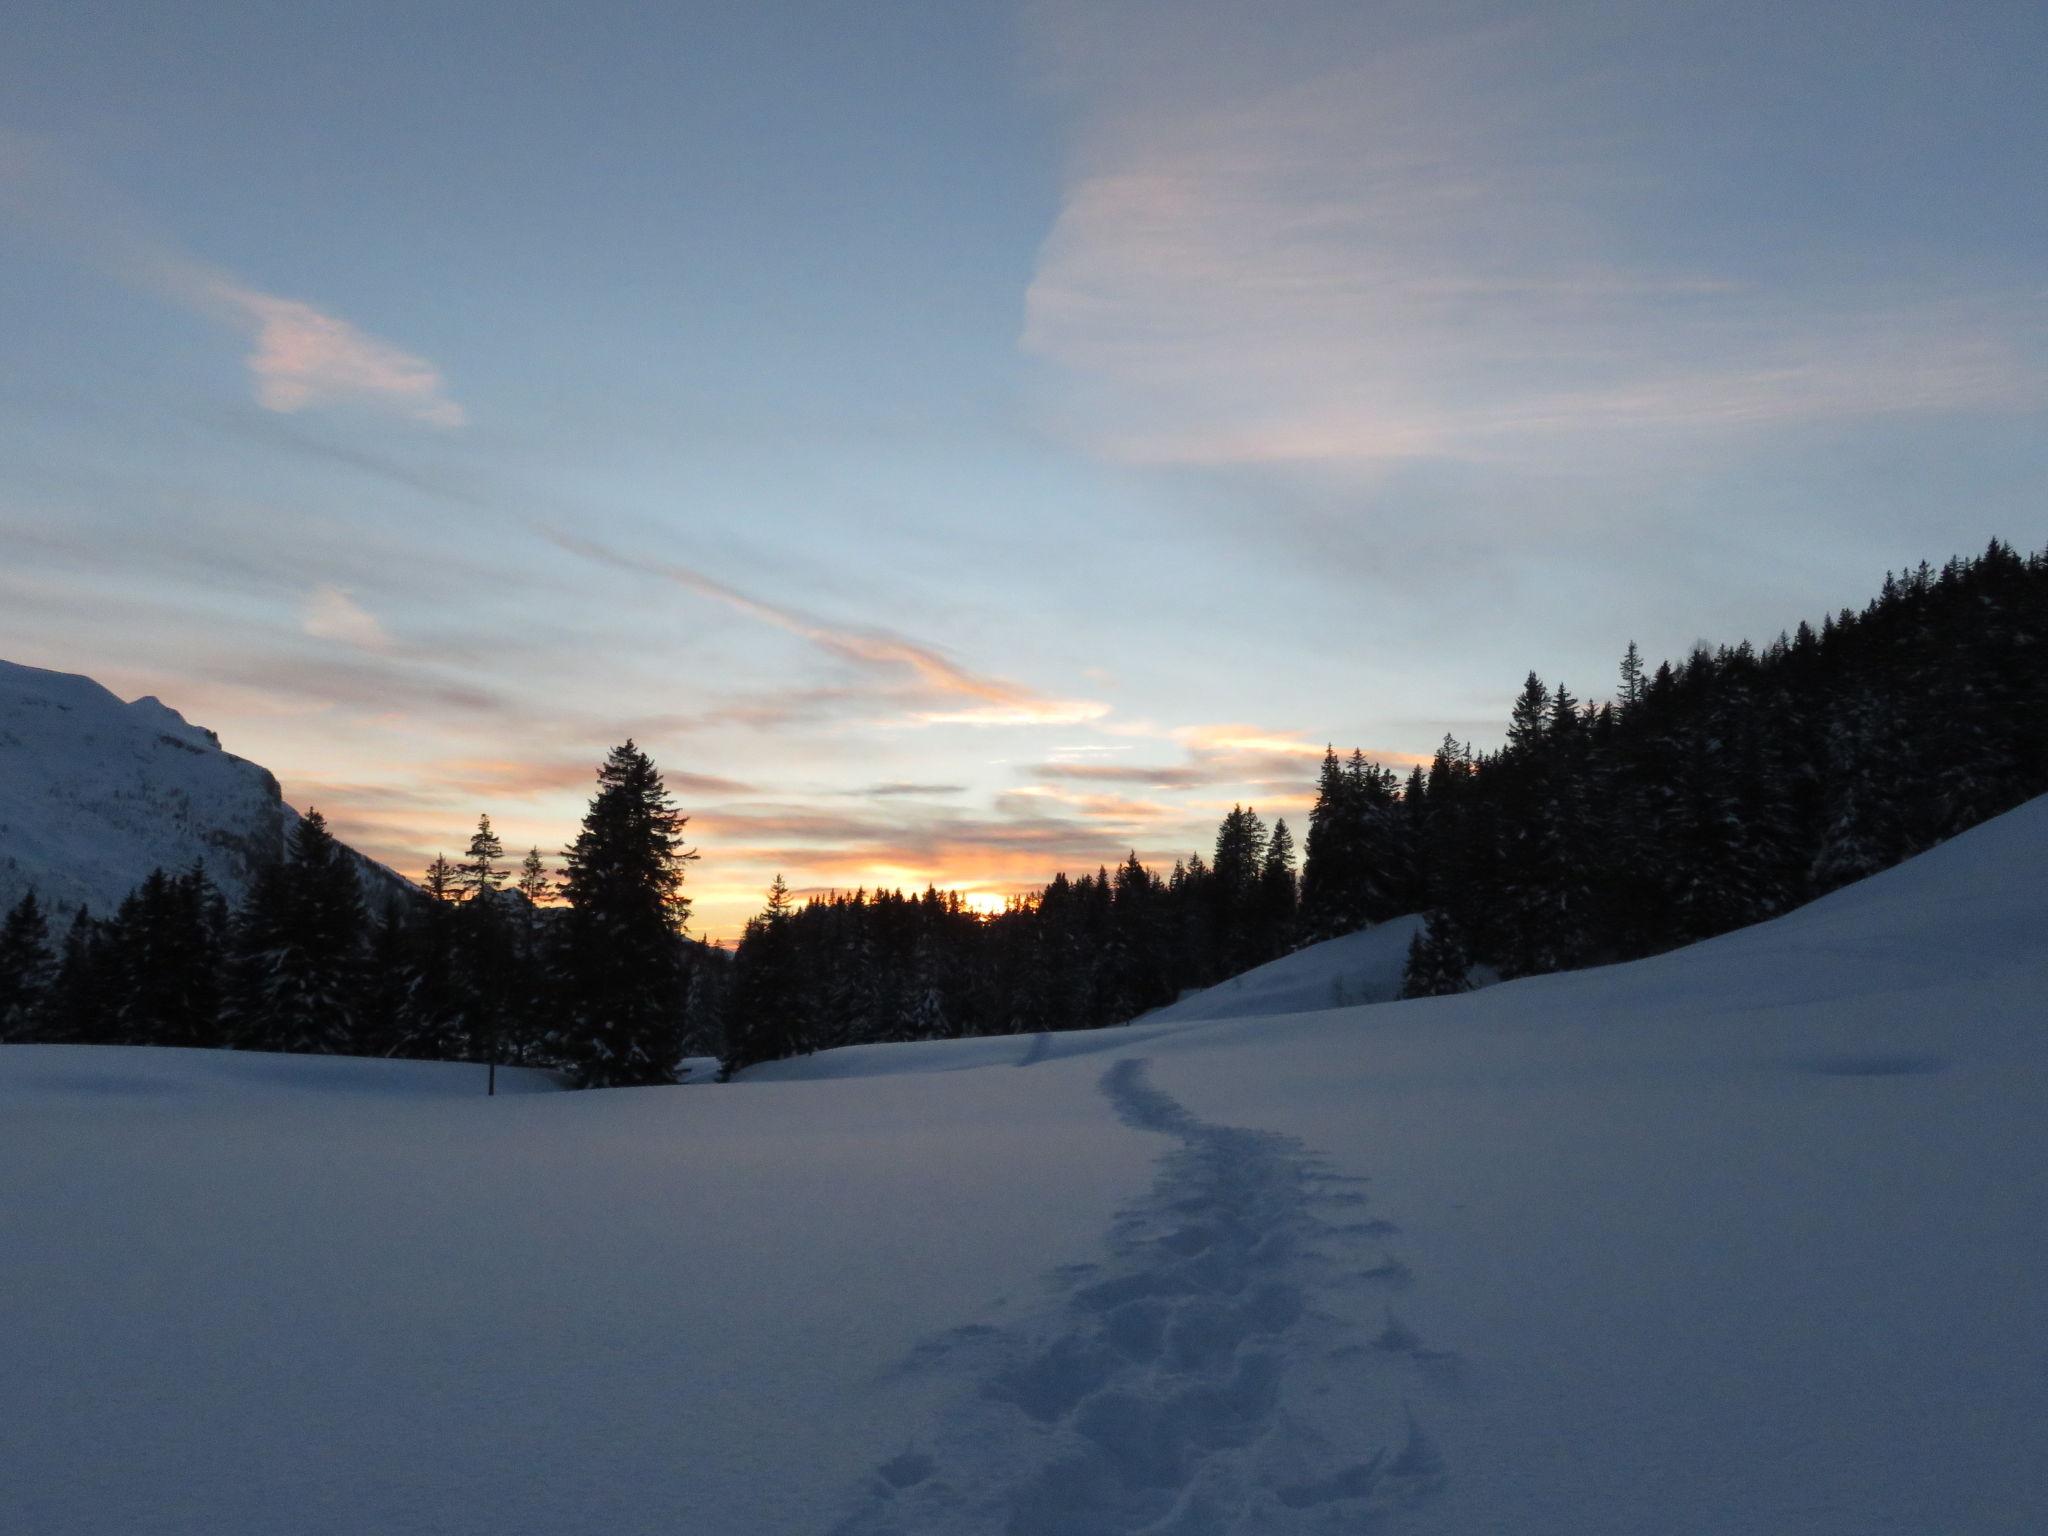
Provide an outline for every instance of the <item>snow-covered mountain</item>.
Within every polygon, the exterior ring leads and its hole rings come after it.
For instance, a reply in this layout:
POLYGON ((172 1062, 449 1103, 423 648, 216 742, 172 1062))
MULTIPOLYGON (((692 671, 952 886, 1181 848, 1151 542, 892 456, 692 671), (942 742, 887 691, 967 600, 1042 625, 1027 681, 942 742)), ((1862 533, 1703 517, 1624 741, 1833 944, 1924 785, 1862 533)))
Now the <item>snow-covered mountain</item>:
MULTIPOLYGON (((0 1315, 9 1321, 0 1530, 201 1534, 427 1530, 451 1536, 800 1532, 863 1536, 1303 1536, 1332 1530, 1535 1536, 1924 1536, 2048 1530, 2048 1030, 2048 799, 1774 921, 1637 963, 1511 982, 1465 996, 1273 1014, 1263 985, 1236 992, 1247 1013, 1030 1037, 858 1047, 752 1068, 729 1086, 559 1094, 544 1074, 504 1071, 488 1100, 480 1066, 110 1047, 0 1046, 0 1315)), ((1368 970, 1365 942, 1295 961, 1313 1003, 1368 970)))
POLYGON ((127 703, 88 677, 0 662, 0 911, 10 907, 28 887, 60 914, 85 904, 105 916, 155 867, 176 872, 201 861, 232 903, 241 898, 259 867, 279 857, 296 813, 282 801, 278 782, 267 769, 223 750, 217 737, 151 696, 127 703))

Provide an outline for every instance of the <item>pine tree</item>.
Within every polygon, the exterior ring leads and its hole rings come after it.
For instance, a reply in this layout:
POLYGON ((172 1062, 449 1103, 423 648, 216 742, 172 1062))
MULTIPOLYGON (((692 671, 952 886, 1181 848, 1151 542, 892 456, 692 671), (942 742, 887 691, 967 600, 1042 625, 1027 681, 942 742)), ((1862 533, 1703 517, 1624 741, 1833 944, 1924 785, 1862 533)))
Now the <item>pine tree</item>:
MULTIPOLYGON (((553 882, 536 846, 524 858, 515 888, 522 899, 516 917, 516 939, 508 1022, 511 1056, 515 1062, 523 1065, 545 1036, 552 1011, 552 973, 548 939, 550 919, 545 909, 554 892, 553 882)), ((710 981, 700 987, 693 974, 689 1004, 695 1013, 717 1006, 716 985, 710 981)), ((703 1026, 696 1033, 706 1038, 716 1035, 715 1026, 703 1026)))
POLYGON ((237 926, 230 1010, 235 1041, 244 1047, 292 1052, 345 1053, 357 1048, 357 1011, 364 982, 366 924, 360 885, 346 850, 332 837, 319 811, 310 809, 291 833, 286 862, 266 868, 258 878, 237 926))
POLYGON ((222 1043, 223 979, 227 922, 224 901, 202 868, 197 865, 177 878, 155 869, 122 903, 104 935, 107 953, 106 1002, 112 1037, 126 1043, 179 1046, 210 1046, 222 1043))
POLYGON ((539 909, 546 905, 552 893, 552 884, 538 847, 532 847, 522 862, 516 888, 533 909, 539 909))
POLYGON ((748 921, 735 956, 726 1007, 721 1079, 758 1062, 796 1054, 803 1046, 804 1022, 794 969, 793 903, 788 885, 778 872, 769 890, 764 911, 748 921))
POLYGON ((432 1060, 456 1059, 464 1007, 459 981, 459 891, 456 865, 439 853, 424 872, 421 887, 425 899, 417 908, 409 926, 406 986, 395 1018, 395 1035, 385 1050, 389 1054, 432 1060))
POLYGON ((507 873, 499 864, 504 845, 492 829, 488 815, 481 815, 462 862, 455 867, 455 882, 461 904, 457 927, 457 985, 463 1018, 463 1029, 472 1059, 487 1058, 494 1070, 504 1044, 513 996, 513 970, 517 959, 512 921, 499 898, 507 873))
POLYGON ((389 1056, 403 1050, 408 1006, 416 980, 413 925, 407 920, 407 900, 393 895, 368 927, 366 977, 357 1019, 357 1052, 372 1056, 389 1056))
POLYGON ((1266 828, 1254 810, 1239 806, 1227 813, 1219 826, 1209 878, 1217 952, 1215 956, 1223 974, 1234 974, 1269 959, 1262 893, 1262 880, 1268 842, 1266 828))
POLYGON ((1625 714, 1635 709, 1642 703, 1647 686, 1643 661, 1636 642, 1630 639, 1620 665, 1620 686, 1616 701, 1620 711, 1625 714))
POLYGON ((55 978, 55 961, 46 918, 32 889, 26 892, 0 925, 0 1042, 27 1039, 33 1035, 41 1003, 55 978))
POLYGON ((1292 835, 1283 817, 1276 820, 1267 846, 1260 878, 1259 904, 1261 909, 1262 945, 1266 959, 1279 955, 1292 947, 1295 933, 1298 894, 1292 835))
POLYGON ((493 830, 488 814, 480 815, 477 829, 470 839, 464 859, 455 868, 455 881, 459 899, 465 903, 491 897, 503 888, 508 872, 498 864, 504 853, 502 841, 493 830))
POLYGON ((1439 910, 1429 913, 1423 927, 1412 937, 1404 970, 1402 997, 1407 998, 1453 995, 1470 989, 1469 975, 1471 960, 1458 926, 1448 913, 1439 910))
POLYGON ((34 1031, 36 1039, 56 1043, 108 1043, 113 1038, 108 1017, 107 950, 100 928, 87 907, 79 907, 60 947, 55 977, 43 995, 40 1016, 34 1031))
POLYGON ((581 1087, 673 1083, 680 1052, 686 976, 681 940, 690 907, 682 892, 685 864, 697 855, 683 846, 682 831, 687 819, 677 811, 652 761, 629 740, 611 752, 598 774, 598 786, 575 842, 566 854, 562 888, 566 900, 562 1047, 574 1082, 581 1087))

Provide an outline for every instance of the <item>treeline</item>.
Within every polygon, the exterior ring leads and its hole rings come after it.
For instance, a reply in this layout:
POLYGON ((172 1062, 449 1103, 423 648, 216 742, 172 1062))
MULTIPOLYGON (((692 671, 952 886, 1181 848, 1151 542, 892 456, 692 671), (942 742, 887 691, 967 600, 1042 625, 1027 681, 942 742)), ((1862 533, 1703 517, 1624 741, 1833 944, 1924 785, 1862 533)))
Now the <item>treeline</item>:
POLYGON ((1256 814, 1234 809, 1219 829, 1213 862, 1191 856, 1164 879, 1136 860, 1051 886, 994 918, 979 918, 943 894, 858 893, 794 905, 780 882, 741 940, 725 1017, 729 1066, 835 1045, 1118 1023, 1296 947, 1419 910, 1430 918, 1409 956, 1409 995, 1463 991, 1478 965, 1512 977, 1647 955, 1758 921, 1898 862, 2048 788, 2048 552, 2025 557, 1995 541, 1981 557, 1887 578, 1876 600, 1755 646, 1707 647, 1650 671, 1631 643, 1614 697, 1594 704, 1528 675, 1499 751, 1481 754, 1447 737, 1430 764, 1402 776, 1359 755, 1325 754, 1297 883, 1284 822, 1268 841, 1256 814))
POLYGON ((1253 809, 1238 807, 1222 818, 1210 862, 1194 853, 1162 877, 1131 855, 1115 869, 1071 879, 1062 873, 1038 895, 991 916, 973 912, 953 893, 854 892, 796 904, 778 876, 765 910, 747 924, 736 954, 724 1016, 726 1068, 847 1044, 1093 1027, 1120 1022, 1284 953, 1296 940, 1298 891, 1292 837, 1283 819, 1269 830, 1253 809))
POLYGON ((579 1085, 672 1081, 691 1031, 716 1033, 716 978, 693 990, 703 951, 684 940, 683 823, 651 761, 629 741, 608 756, 580 833, 554 876, 533 849, 514 878, 486 815, 460 861, 436 859, 419 891, 394 894, 373 912, 353 857, 312 810, 291 831, 284 860, 263 869, 234 913, 201 867, 173 875, 157 870, 106 919, 81 909, 58 940, 32 890, 0 923, 0 1040, 193 1046, 499 1062, 560 1067, 579 1085))
POLYGON ((1596 704, 1528 675, 1499 751, 1480 754, 1451 739, 1404 778, 1358 754, 1325 756, 1298 880, 1290 829, 1239 806, 1222 819, 1210 859, 1190 854, 1164 875, 1131 856, 986 916, 943 893, 854 892, 796 904, 779 878, 731 958, 684 941, 683 824, 651 762, 629 742, 609 756, 578 838, 552 876, 535 850, 512 880, 487 817, 460 861, 436 860, 421 891, 369 910, 353 860, 311 813, 233 915, 202 870, 154 874, 107 919, 82 912, 55 942, 32 892, 0 925, 0 1039, 200 1045, 519 1062, 560 1067, 581 1084, 670 1081, 686 1048, 723 1055, 727 1068, 837 1045, 1096 1026, 1124 1021, 1298 947, 1417 910, 1429 917, 1408 958, 1410 995, 1462 991, 1479 965, 1511 977, 1647 955, 1763 919, 1896 863, 2048 788, 2048 551, 2026 557, 1995 541, 1981 557, 1887 578, 1876 600, 1756 647, 1705 647, 1649 670, 1631 643, 1614 697, 1596 704))
POLYGON ((2048 551, 2025 557, 1995 541, 1981 557, 1887 577, 1878 598, 1767 645, 1702 648, 1649 672, 1633 644, 1623 657, 1617 697, 1593 707, 1530 674, 1514 707, 1503 749, 1478 756, 1448 739, 1429 768, 1373 816, 1388 886, 1408 885, 1404 901, 1429 911, 1429 928, 1411 957, 1410 993, 1459 990, 1473 962, 1511 977, 1644 956, 1748 925, 1891 866, 2048 789, 2048 551))

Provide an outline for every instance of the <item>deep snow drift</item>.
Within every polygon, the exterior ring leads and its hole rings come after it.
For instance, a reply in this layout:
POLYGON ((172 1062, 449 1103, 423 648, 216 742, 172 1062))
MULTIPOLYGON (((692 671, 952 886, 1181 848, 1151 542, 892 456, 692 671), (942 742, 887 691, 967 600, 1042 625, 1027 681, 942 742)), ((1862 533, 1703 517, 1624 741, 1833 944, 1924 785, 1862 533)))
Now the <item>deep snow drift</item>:
POLYGON ((0 1047, 0 1314, 11 1324, 0 1388, 0 1528, 40 1532, 1016 1532, 1971 1533, 2048 1527, 2048 892, 2048 802, 2035 802, 1909 864, 1772 923, 1645 963, 1510 984, 1460 998, 1263 1017, 1162 1020, 1096 1033, 867 1049, 761 1068, 727 1088, 481 1097, 481 1069, 58 1047, 0 1047))

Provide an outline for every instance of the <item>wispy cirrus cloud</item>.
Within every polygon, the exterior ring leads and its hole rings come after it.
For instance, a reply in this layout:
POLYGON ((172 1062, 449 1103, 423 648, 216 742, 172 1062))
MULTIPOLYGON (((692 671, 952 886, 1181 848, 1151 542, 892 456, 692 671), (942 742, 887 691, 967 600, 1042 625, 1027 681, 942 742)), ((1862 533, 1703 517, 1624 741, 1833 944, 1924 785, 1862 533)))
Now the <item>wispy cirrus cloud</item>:
MULTIPOLYGON (((1177 793, 1202 788, 1242 787, 1248 791, 1276 789, 1287 795, 1312 783, 1328 745, 1291 731, 1228 723, 1185 726, 1165 733, 1183 748, 1186 760, 1176 764, 1140 764, 1111 760, 1106 751, 1078 754, 1018 767, 1019 774, 1041 781, 1032 793, 1057 795, 1072 793, 1065 785, 1130 786, 1177 793)), ((1369 760, 1398 769, 1429 762, 1426 755, 1373 749, 1365 753, 1369 760)), ((1211 802, 1185 802, 1182 811, 1193 805, 1209 806, 1211 802)))
MULTIPOLYGON (((2048 318, 2037 282, 1955 289, 1874 277, 1836 261, 1720 269, 1653 237, 1642 187, 1657 177, 1576 104, 1587 67, 1533 62, 1559 23, 1512 22, 1389 41, 1361 8, 1326 59, 1306 48, 1280 62, 1237 47, 1221 8, 1112 3, 1049 9, 1078 123, 1067 184, 1028 291, 1020 346, 1063 370, 1061 415, 1075 433, 1118 460, 1177 465, 1381 465, 1420 459, 1523 462, 1645 437, 1916 414, 2038 409, 2048 398, 2039 346, 2048 318)), ((1304 34, 1338 8, 1282 4, 1304 34)))
POLYGON ((302 629, 307 636, 336 641, 361 649, 376 652, 389 651, 392 643, 379 620, 358 603, 349 590, 329 584, 320 584, 307 597, 302 618, 302 629))
POLYGON ((1108 705, 1099 701, 1052 698, 1019 683, 970 671, 935 648, 884 628, 836 625, 789 607, 769 603, 678 563, 635 559, 588 539, 549 528, 544 534, 561 549, 620 571, 656 577, 798 637, 890 685, 912 685, 916 702, 906 716, 907 724, 1068 725, 1096 720, 1110 713, 1108 705))
POLYGON ((233 274, 193 256, 42 141, 0 129, 0 209, 68 248, 113 278, 206 317, 246 337, 251 347, 245 359, 261 408, 285 415, 327 405, 361 405, 444 429, 463 425, 467 414, 450 396, 442 371, 426 359, 304 300, 264 291, 233 274))

